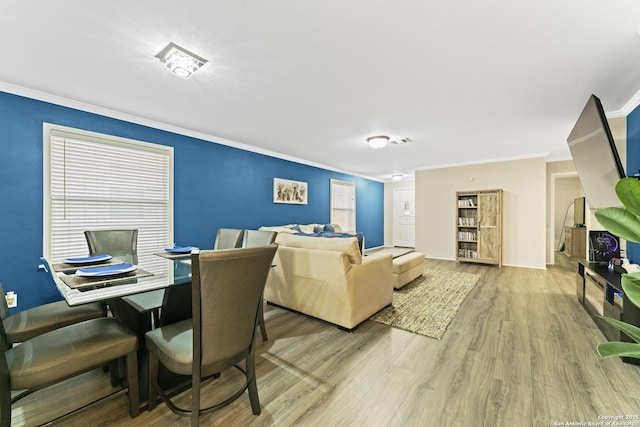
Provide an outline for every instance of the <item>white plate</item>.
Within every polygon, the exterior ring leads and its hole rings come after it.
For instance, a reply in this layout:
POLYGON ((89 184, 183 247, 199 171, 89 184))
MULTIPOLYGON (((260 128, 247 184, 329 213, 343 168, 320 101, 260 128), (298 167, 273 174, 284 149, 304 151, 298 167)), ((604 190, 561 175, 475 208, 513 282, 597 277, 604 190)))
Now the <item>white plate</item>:
POLYGON ((65 258, 62 263, 71 264, 85 264, 98 263, 105 262, 113 258, 112 256, 104 254, 94 256, 86 257, 79 257, 65 258))
POLYGON ((118 275, 130 272, 135 271, 137 267, 131 264, 119 264, 121 265, 116 265, 100 267, 83 268, 76 270, 76 275, 82 277, 101 277, 118 275))

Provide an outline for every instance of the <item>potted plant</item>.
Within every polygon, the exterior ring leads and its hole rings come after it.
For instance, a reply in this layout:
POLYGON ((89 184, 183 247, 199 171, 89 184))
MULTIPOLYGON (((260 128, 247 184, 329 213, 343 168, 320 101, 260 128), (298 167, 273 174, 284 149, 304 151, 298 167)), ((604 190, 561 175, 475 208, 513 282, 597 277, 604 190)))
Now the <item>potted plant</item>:
MULTIPOLYGON (((640 181, 633 178, 623 178, 617 183, 615 191, 624 208, 611 207, 597 211, 595 215, 601 225, 614 235, 632 242, 640 243, 640 181)), ((597 348, 599 355, 603 358, 615 356, 636 358, 640 360, 640 328, 613 318, 595 315, 594 317, 602 320, 620 330, 635 342, 608 342, 600 343, 597 348)), ((622 275, 622 286, 625 298, 640 308, 640 272, 622 275)))

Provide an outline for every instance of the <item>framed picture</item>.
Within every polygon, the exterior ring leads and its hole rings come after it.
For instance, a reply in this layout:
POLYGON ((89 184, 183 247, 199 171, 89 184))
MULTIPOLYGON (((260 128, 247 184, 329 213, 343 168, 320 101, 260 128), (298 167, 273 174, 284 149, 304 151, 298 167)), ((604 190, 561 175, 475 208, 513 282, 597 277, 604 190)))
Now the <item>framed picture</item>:
POLYGON ((307 204, 308 195, 307 190, 307 182, 294 181, 280 178, 274 178, 273 185, 273 203, 298 204, 307 204))

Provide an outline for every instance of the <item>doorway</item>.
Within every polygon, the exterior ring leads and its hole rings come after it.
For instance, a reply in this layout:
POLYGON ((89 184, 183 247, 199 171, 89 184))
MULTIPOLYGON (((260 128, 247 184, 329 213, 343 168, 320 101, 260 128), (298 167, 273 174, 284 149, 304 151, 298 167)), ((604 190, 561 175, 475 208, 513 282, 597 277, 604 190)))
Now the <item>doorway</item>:
POLYGON ((393 246, 415 248, 415 190, 412 188, 404 188, 400 189, 394 189, 393 194, 393 246))
POLYGON ((561 248, 564 241, 564 228, 574 224, 572 207, 575 198, 582 196, 583 194, 579 179, 576 172, 566 172, 562 173, 551 173, 551 179, 549 204, 548 240, 547 245, 548 249, 547 260, 547 264, 551 265, 555 264, 555 254, 561 248))

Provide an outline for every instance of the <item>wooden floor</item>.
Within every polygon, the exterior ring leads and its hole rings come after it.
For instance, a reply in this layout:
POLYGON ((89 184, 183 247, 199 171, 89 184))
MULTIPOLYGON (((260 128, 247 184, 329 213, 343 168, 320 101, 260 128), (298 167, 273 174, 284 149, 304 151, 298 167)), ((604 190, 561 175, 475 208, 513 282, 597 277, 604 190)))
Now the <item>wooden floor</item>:
MULTIPOLYGON (((569 422, 599 422, 599 416, 640 415, 640 368, 614 359, 599 359, 595 348, 604 338, 576 299, 574 267, 551 266, 546 270, 488 266, 428 260, 427 268, 479 273, 483 277, 468 298, 440 341, 367 321, 351 334, 316 320, 267 305, 265 313, 270 340, 257 348, 257 372, 262 411, 260 416, 252 415, 247 395, 220 411, 201 418, 201 425, 243 426, 551 426, 569 422)), ((93 390, 108 390, 108 375, 98 369, 68 383, 33 396, 14 406, 14 425, 33 425, 56 415, 57 411, 91 396, 93 390)), ((59 423, 66 426, 158 426, 189 425, 189 419, 176 417, 162 403, 152 412, 144 411, 135 420, 128 417, 125 396, 103 402, 59 423)), ((226 375, 205 387, 204 396, 211 400, 228 383, 237 379, 234 374, 226 375)))

